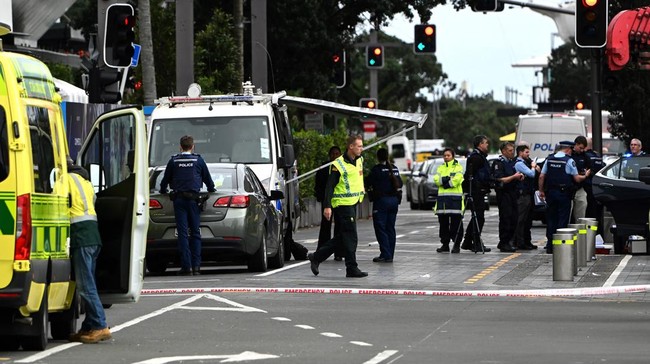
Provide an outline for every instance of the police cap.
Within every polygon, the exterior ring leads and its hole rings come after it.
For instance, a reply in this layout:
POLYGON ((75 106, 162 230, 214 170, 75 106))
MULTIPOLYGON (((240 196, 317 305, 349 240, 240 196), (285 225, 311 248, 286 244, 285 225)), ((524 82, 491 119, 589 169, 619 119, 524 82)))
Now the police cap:
POLYGON ((573 148, 575 145, 576 144, 572 141, 560 141, 558 144, 559 147, 562 148, 573 148))

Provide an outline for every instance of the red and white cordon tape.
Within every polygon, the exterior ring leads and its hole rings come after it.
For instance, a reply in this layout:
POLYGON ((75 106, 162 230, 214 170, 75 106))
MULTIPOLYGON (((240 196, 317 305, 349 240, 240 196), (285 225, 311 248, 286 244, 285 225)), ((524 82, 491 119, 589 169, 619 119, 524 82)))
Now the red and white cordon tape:
POLYGON ((269 288, 249 287, 179 288, 145 289, 141 291, 141 295, 169 295, 215 293, 279 293, 302 294, 338 294, 361 295, 390 295, 445 296, 468 297, 514 297, 523 298, 546 297, 579 296, 594 296, 633 293, 642 293, 650 290, 650 285, 632 285, 630 286, 572 288, 563 289, 501 290, 467 290, 455 291, 433 290, 371 289, 347 288, 269 288))

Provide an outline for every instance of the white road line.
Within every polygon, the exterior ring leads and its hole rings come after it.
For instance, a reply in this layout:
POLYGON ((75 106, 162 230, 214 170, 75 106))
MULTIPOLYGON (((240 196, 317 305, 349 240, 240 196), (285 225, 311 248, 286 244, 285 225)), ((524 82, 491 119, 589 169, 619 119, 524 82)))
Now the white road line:
POLYGON ((618 277, 626 266, 629 261, 632 257, 631 255, 626 255, 621 261, 617 267, 604 284, 603 287, 612 287, 618 277))
POLYGON ((215 360, 224 359, 219 361, 220 363, 229 362, 235 362, 250 361, 262 359, 268 359, 277 358, 280 356, 269 354, 262 354, 250 351, 246 351, 239 354, 225 355, 205 355, 185 356, 163 357, 154 358, 138 362, 133 364, 163 364, 175 362, 198 361, 202 362, 206 360, 212 361, 215 360))
POLYGON ((291 319, 284 317, 272 317, 273 320, 280 321, 291 321, 291 319))
POLYGON ((307 325, 300 324, 298 325, 294 325, 295 327, 305 329, 307 330, 311 330, 316 329, 314 327, 307 325))
POLYGON ((361 346, 373 346, 372 344, 364 342, 358 341, 350 341, 351 344, 361 346))
POLYGON ((371 359, 363 363, 364 364, 378 364, 392 356, 398 352, 397 350, 386 350, 382 352, 381 352, 371 359))
POLYGON ((416 230, 409 232, 409 234, 416 234, 420 232, 420 230, 416 230))
POLYGON ((280 272, 298 267, 304 265, 308 264, 311 262, 308 260, 289 265, 286 265, 282 268, 272 270, 261 274, 255 275, 257 277, 263 277, 272 275, 280 272))
POLYGON ((327 332, 322 332, 321 335, 328 337, 335 338, 339 338, 343 336, 335 333, 327 332))

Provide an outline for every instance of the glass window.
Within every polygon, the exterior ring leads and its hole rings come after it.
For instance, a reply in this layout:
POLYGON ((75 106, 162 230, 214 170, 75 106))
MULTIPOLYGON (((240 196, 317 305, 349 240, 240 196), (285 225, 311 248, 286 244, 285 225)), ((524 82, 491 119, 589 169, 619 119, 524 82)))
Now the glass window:
POLYGON ((27 106, 26 110, 30 132, 31 141, 35 191, 43 193, 51 193, 53 189, 50 180, 50 174, 54 169, 54 158, 55 152, 52 140, 52 132, 50 126, 50 122, 48 109, 34 106, 27 106))
POLYGON ((395 158, 404 158, 405 156, 405 149, 403 144, 394 144, 392 147, 392 157, 395 158))
POLYGON ((10 166, 9 163, 8 136, 8 123, 6 115, 5 110, 1 105, 0 108, 0 182, 6 179, 8 175, 10 166))
POLYGON ((650 166, 650 157, 640 156, 642 157, 624 157, 619 159, 610 165, 606 167, 603 173, 606 177, 618 179, 634 180, 638 180, 639 171, 641 167, 645 167, 650 166))
POLYGON ((194 136, 195 152, 201 155, 207 163, 223 162, 244 163, 270 163, 272 159, 268 120, 265 116, 251 116, 249 117, 223 117, 180 119, 161 119, 153 121, 149 157, 151 166, 166 165, 172 155, 179 153, 179 142, 181 137, 185 135, 194 136))

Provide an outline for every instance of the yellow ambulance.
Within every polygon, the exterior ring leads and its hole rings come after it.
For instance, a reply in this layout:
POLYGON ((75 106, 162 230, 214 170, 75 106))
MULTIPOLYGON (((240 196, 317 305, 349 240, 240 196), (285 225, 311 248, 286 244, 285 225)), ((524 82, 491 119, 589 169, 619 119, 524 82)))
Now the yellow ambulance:
MULTIPOLYGON (((67 171, 66 161, 68 150, 60 96, 56 91, 50 71, 43 63, 32 57, 0 51, 0 350, 44 350, 51 334, 52 339, 65 339, 76 330, 79 305, 68 251, 69 235, 67 171)), ((137 301, 142 286, 145 245, 148 222, 148 168, 145 123, 142 109, 132 107, 115 110, 99 116, 81 149, 76 162, 88 170, 97 193, 96 208, 103 245, 96 272, 98 286, 103 304, 137 301)))

